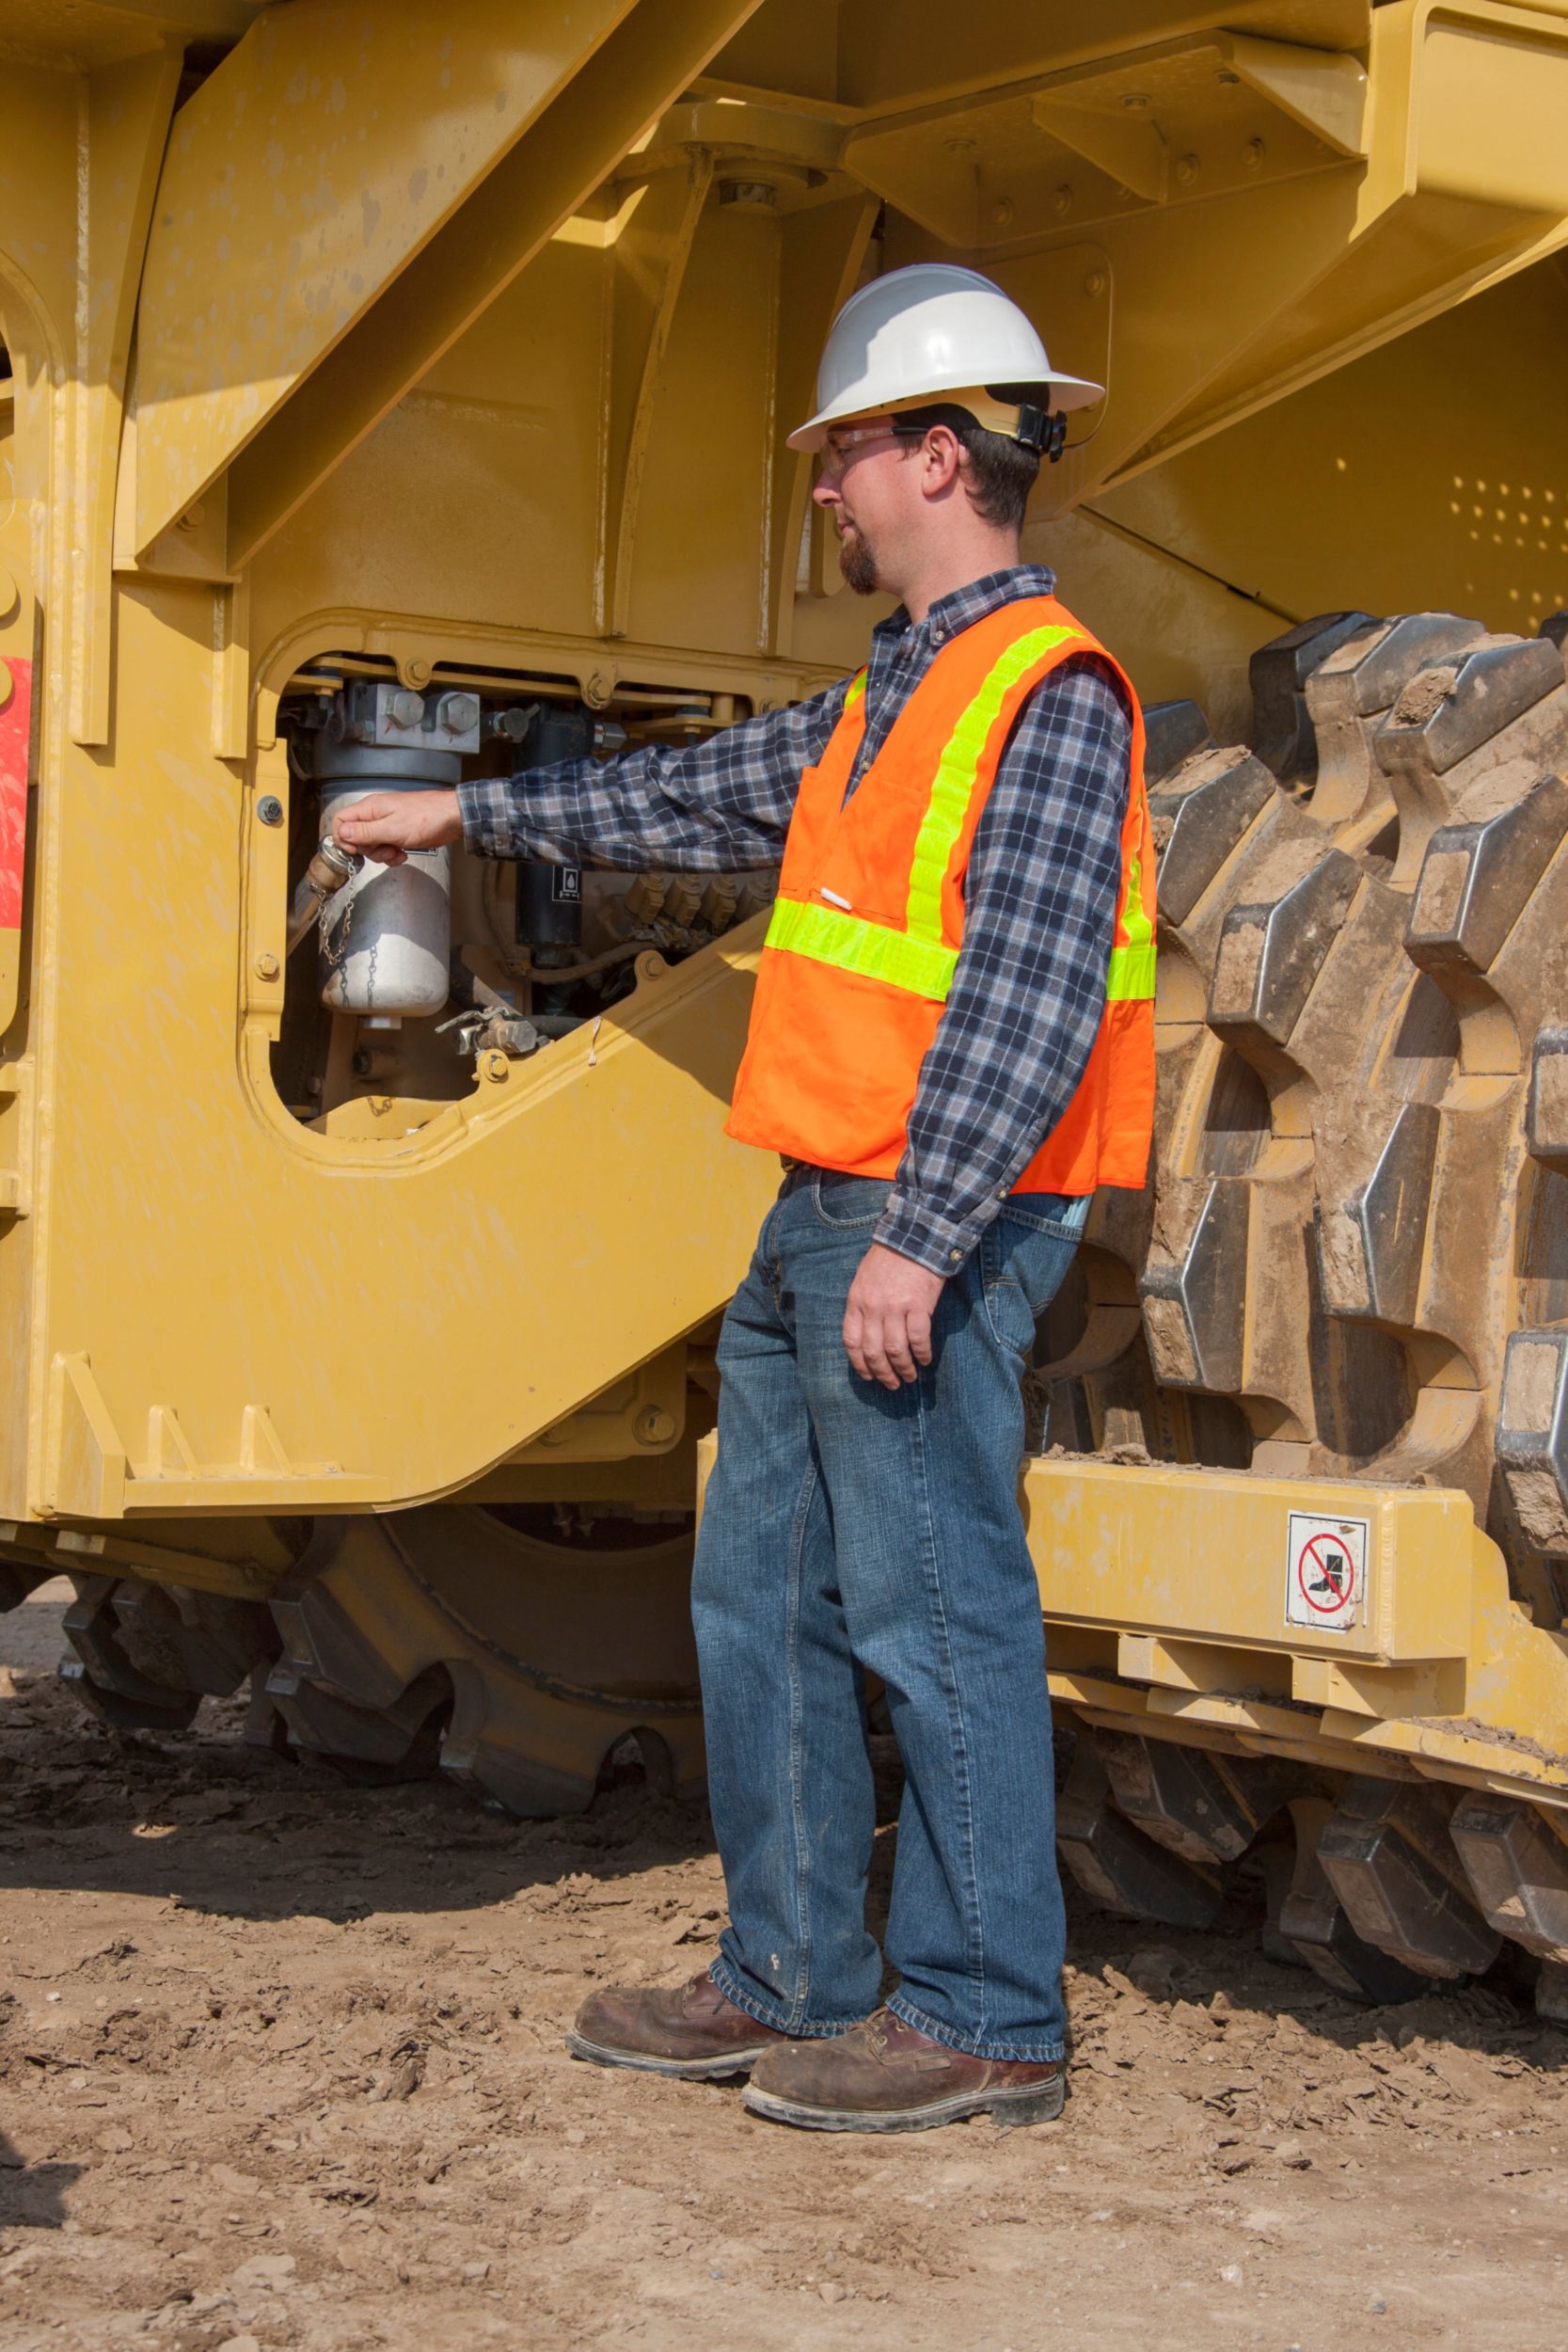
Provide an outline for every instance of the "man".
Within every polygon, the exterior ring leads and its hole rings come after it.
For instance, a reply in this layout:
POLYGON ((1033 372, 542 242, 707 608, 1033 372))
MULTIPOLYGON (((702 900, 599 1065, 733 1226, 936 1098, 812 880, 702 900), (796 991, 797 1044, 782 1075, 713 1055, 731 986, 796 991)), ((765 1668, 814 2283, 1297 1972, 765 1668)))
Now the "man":
POLYGON ((933 264, 892 273, 857 294, 834 323, 818 380, 818 413, 790 442, 822 453, 816 499, 834 518, 847 583, 901 596, 855 680, 687 750, 654 749, 429 793, 361 802, 337 827, 344 845, 384 859, 463 836, 479 853, 610 865, 741 868, 784 859, 728 1132, 784 1158, 786 1178, 722 1329, 719 1463, 706 1497, 693 1581, 716 1829, 732 1915, 713 1966, 680 1989, 600 1991, 582 2006, 569 2044, 579 2058, 695 2078, 751 2074, 745 2104, 769 2118, 825 2129, 905 2130, 988 2110, 1002 2123, 1051 2118, 1063 2105, 1062 1902, 1054 1858, 1052 1755, 1041 1615, 1017 1502, 1024 1427, 1020 1384, 1037 1323, 1069 1264, 1097 1184, 1143 1184, 1152 1107, 1153 855, 1142 779, 1142 722, 1125 676, 1054 598, 1051 574, 1021 564, 1018 534, 1043 446, 1059 446, 1060 406, 1092 402, 1101 388, 1053 374, 1030 322, 986 278, 933 264), (886 1948, 900 1983, 879 2007, 880 1958, 863 1919, 874 1817, 863 1675, 881 1677, 907 1772, 886 1948))

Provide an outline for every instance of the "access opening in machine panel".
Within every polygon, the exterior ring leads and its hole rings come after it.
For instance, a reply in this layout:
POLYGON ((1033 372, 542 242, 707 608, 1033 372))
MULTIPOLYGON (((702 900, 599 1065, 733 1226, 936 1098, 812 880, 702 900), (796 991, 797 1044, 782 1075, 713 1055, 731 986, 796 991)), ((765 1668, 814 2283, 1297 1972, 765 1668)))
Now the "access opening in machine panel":
POLYGON ((694 742, 751 712, 734 691, 616 682, 594 708, 578 678, 365 654, 321 653, 295 669, 281 696, 277 725, 287 754, 288 801, 264 793, 256 805, 260 824, 288 825, 289 926, 281 1025, 272 1052, 273 1082, 293 1117, 323 1133, 399 1140, 476 1089, 492 1056, 527 1060, 634 992, 640 954, 680 961, 768 908, 777 880, 772 870, 695 875, 614 870, 481 856, 459 846, 415 853, 395 867, 347 860, 331 846, 335 818, 366 796, 443 787, 644 746, 694 742))

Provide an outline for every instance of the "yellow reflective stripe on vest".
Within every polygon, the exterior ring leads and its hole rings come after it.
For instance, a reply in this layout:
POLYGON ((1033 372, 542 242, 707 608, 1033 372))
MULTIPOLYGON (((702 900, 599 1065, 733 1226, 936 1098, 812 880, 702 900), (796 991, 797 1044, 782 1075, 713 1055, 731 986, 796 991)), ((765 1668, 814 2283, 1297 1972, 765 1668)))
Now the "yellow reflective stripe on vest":
POLYGON ((1029 632, 1006 649, 959 719, 941 755, 914 848, 905 923, 911 938, 936 943, 943 937, 942 890, 950 857, 961 833, 977 780, 981 755, 1007 692, 1041 656, 1082 632, 1067 627, 1050 626, 1029 632))
POLYGON ((1107 1001, 1126 1001, 1154 997, 1156 991, 1156 963, 1152 927, 1143 906, 1141 887, 1141 859, 1135 850, 1129 862, 1119 927, 1128 934, 1126 944, 1115 946, 1108 962, 1107 1001))
MULTIPOLYGON (((942 890, 950 859, 963 830, 986 743, 1007 694, 1038 658, 1084 632, 1053 625, 1031 632, 1007 648, 991 669, 942 752, 915 843, 903 932, 832 907, 781 898, 775 903, 765 946, 863 976, 940 1003, 948 999, 958 954, 943 941, 942 890)), ((1127 944, 1115 946, 1108 963, 1107 1000, 1119 1002, 1154 996, 1155 955, 1151 926, 1142 905, 1140 860, 1135 853, 1129 864, 1119 929, 1127 932, 1127 944)), ((852 677, 846 693, 846 714, 865 694, 866 672, 852 677)))
POLYGON ((1107 1002, 1152 999, 1155 994, 1156 959, 1154 946, 1150 945, 1135 947, 1119 946, 1114 949, 1109 961, 1106 994, 1107 1002))
POLYGON ((938 1002, 946 1001, 958 959, 957 951, 942 945, 911 939, 906 934, 830 907, 782 898, 776 901, 765 941, 767 948, 784 951, 868 977, 938 1002))

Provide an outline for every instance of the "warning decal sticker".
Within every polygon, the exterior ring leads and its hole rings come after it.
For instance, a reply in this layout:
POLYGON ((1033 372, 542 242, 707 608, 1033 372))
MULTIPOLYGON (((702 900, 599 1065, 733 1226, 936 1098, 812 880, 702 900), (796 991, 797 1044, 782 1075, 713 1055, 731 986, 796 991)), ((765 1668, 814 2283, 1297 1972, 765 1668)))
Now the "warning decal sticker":
POLYGON ((1366 1592, 1370 1523, 1364 1519, 1336 1519, 1291 1512, 1288 1523, 1288 1554, 1285 1618, 1287 1625, 1309 1627, 1319 1631, 1345 1631, 1362 1620, 1366 1592))

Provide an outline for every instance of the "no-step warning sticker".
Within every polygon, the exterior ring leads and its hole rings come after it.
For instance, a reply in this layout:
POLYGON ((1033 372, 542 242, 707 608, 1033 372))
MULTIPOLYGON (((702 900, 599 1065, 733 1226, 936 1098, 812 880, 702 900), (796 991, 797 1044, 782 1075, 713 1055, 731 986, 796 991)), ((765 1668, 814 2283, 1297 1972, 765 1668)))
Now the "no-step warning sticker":
POLYGON ((1286 1623, 1324 1631, 1345 1631, 1360 1621, 1365 1602, 1370 1524, 1366 1519, 1328 1518, 1299 1513, 1289 1514, 1286 1623))

